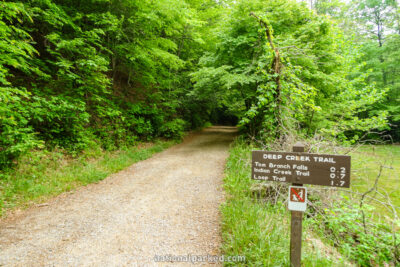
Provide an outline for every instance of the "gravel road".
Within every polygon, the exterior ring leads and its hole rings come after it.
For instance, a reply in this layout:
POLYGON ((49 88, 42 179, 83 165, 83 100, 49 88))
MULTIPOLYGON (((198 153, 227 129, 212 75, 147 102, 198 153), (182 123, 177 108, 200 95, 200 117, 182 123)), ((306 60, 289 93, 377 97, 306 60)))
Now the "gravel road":
MULTIPOLYGON (((155 262, 155 255, 218 255, 221 239, 219 206, 223 199, 222 180, 225 160, 228 155, 228 148, 236 133, 236 129, 231 127, 214 126, 187 137, 184 142, 109 177, 99 183, 83 187, 73 192, 63 194, 51 200, 45 205, 33 207, 19 214, 12 215, 0 221, 0 266, 175 266, 177 263, 165 263, 155 262)), ((181 263, 180 266, 185 266, 189 263, 181 263)))

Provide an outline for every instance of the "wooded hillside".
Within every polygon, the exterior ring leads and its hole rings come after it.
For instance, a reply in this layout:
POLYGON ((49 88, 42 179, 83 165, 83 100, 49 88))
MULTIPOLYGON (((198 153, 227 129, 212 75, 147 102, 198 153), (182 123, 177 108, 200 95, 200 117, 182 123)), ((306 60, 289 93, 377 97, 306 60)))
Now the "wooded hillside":
POLYGON ((389 138, 375 133, 390 134, 395 140, 399 140, 400 50, 400 13, 397 1, 355 0, 350 3, 332 0, 301 2, 289 0, 222 0, 157 0, 87 0, 32 0, 28 1, 1 1, 0 6, 0 169, 17 162, 20 155, 35 149, 58 147, 75 154, 92 146, 112 149, 141 140, 149 140, 155 137, 180 138, 185 130, 201 127, 206 123, 239 124, 244 132, 255 138, 284 140, 292 132, 305 136, 318 136, 350 142, 363 138, 389 138))

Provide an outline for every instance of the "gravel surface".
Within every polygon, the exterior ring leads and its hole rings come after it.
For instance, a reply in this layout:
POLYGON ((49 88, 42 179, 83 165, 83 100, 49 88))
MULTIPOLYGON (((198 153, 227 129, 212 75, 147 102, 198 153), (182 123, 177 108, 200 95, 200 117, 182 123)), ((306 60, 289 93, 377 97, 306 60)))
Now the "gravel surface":
MULTIPOLYGON (((14 214, 0 221, 0 266, 174 266, 178 263, 165 262, 154 262, 155 255, 218 255, 221 239, 219 206, 223 200, 222 180, 225 161, 228 154, 228 148, 236 133, 236 128, 230 127, 214 126, 187 137, 184 142, 109 177, 101 182, 81 188, 71 193, 65 193, 53 199, 46 204, 33 207, 18 214, 14 214)), ((180 266, 190 265, 181 262, 180 266)))

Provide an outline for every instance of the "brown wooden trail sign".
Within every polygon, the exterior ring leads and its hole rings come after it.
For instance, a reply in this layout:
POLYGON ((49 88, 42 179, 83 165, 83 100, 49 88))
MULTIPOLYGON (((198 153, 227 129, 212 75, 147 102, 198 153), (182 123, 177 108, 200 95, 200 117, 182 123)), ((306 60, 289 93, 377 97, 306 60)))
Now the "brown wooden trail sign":
POLYGON ((304 184, 322 185, 326 186, 341 187, 350 187, 350 156, 339 155, 316 154, 300 152, 280 152, 258 151, 252 151, 252 179, 259 180, 282 182, 304 184))
POLYGON ((350 187, 350 175, 351 157, 343 155, 333 155, 305 153, 303 144, 297 143, 293 148, 293 152, 252 151, 252 179, 268 181, 285 182, 293 184, 290 188, 293 192, 289 191, 289 202, 293 201, 296 206, 291 211, 291 227, 290 250, 290 258, 291 266, 297 267, 301 266, 302 219, 303 217, 303 211, 306 207, 307 197, 307 189, 301 186, 304 184, 308 184, 338 187, 350 187), (300 203, 304 204, 304 207, 296 207, 300 203))

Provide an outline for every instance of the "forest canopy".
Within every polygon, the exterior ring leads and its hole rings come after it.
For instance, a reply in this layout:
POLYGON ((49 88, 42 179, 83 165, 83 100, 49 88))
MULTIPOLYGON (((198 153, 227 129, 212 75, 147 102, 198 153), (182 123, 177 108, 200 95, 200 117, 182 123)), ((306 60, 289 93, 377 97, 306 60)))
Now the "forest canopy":
POLYGON ((19 156, 30 150, 60 148, 75 153, 97 145, 109 150, 141 140, 150 140, 156 137, 181 138, 184 131, 201 127, 208 122, 219 124, 238 124, 244 133, 255 138, 284 141, 287 135, 294 132, 305 137, 319 136, 353 142, 363 138, 385 138, 400 139, 400 49, 400 12, 397 1, 364 0, 344 1, 328 0, 305 2, 290 0, 184 0, 118 0, 29 0, 29 1, 0 1, 0 168, 6 167, 17 161, 19 156))

